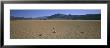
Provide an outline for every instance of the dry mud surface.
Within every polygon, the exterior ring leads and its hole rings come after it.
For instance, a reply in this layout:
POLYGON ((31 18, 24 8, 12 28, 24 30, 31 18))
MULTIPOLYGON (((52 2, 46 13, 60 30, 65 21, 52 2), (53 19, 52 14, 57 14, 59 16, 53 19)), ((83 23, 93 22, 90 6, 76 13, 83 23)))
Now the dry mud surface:
POLYGON ((99 20, 95 20, 91 21, 93 20, 87 20, 89 21, 85 20, 76 20, 68 21, 70 20, 64 21, 50 21, 46 20, 44 21, 40 20, 42 21, 34 20, 14 20, 10 22, 10 38, 13 39, 100 39, 101 37, 101 21, 99 20))

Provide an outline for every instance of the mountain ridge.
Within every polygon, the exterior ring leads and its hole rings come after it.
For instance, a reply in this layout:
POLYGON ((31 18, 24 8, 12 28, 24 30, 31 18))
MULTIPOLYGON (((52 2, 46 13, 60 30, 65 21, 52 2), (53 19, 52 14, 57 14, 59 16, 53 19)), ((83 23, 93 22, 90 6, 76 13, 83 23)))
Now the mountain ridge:
POLYGON ((53 15, 41 17, 29 18, 21 17, 17 17, 11 16, 10 19, 13 20, 101 20, 101 14, 91 14, 79 15, 75 15, 67 14, 69 15, 63 14, 53 14, 53 15))

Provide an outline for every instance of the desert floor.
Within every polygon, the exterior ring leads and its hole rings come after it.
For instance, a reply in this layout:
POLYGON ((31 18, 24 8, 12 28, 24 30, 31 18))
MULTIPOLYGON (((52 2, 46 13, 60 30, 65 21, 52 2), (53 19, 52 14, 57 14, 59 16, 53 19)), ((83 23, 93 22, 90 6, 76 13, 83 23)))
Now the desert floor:
POLYGON ((43 21, 42 20, 38 21, 40 20, 12 20, 10 23, 10 38, 13 39, 100 39, 101 37, 101 21, 99 20, 71 20, 63 21, 65 20, 57 21, 58 20, 54 21, 50 20, 51 21, 47 20, 43 21))

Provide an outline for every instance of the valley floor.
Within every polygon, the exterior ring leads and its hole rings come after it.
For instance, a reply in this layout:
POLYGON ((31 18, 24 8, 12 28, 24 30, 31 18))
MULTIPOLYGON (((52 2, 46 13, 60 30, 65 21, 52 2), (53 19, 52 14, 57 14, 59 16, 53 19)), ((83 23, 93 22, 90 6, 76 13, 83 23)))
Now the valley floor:
POLYGON ((101 37, 101 21, 99 20, 74 20, 68 21, 70 20, 64 21, 47 21, 49 20, 45 21, 33 20, 14 20, 10 22, 10 38, 13 39, 100 39, 101 37))

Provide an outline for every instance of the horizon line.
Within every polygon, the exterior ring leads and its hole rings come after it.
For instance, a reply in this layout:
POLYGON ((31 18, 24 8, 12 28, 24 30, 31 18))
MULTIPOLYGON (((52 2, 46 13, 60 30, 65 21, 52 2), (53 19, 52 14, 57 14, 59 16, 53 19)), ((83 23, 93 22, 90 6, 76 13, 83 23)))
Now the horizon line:
MULTIPOLYGON (((36 17, 23 17, 26 18, 38 18, 36 17)), ((72 14, 63 14, 65 15, 74 15, 72 14)), ((92 15, 90 14, 82 14, 85 15, 92 15)), ((58 14, 62 14, 63 13, 56 13, 58 14)), ((98 14, 102 14, 100 13, 95 13, 98 14)), ((43 17, 47 17, 45 16, 40 16, 43 17)), ((24 16, 20 16, 18 17, 22 17, 24 16)), ((17 16, 12 16, 15 17, 17 16)), ((54 13, 53 15, 55 15, 54 13)), ((51 16, 50 14, 49 16, 51 16)), ((10 17, 11 17, 11 16, 10 15, 10 17)))

